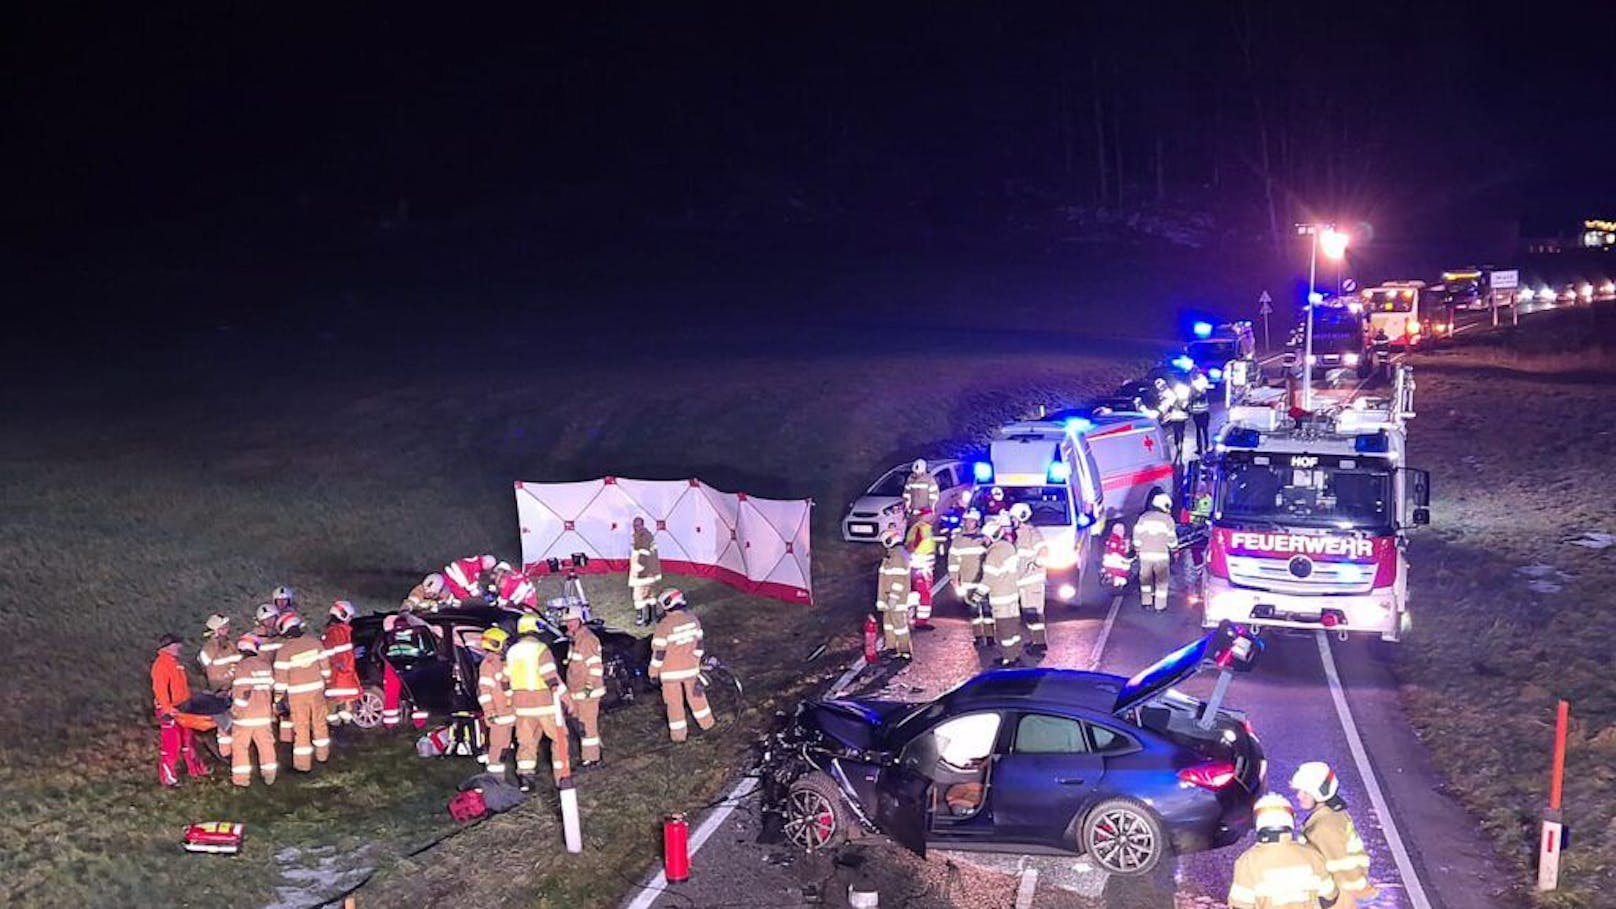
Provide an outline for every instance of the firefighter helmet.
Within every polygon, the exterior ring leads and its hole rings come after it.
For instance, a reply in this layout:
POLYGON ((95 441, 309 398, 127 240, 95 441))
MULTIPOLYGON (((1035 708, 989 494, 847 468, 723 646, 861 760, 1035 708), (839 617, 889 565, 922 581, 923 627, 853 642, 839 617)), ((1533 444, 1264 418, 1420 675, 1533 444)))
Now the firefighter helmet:
POLYGON ((483 571, 489 571, 494 569, 498 562, 495 556, 489 554, 485 554, 479 557, 479 563, 483 571))
POLYGON ((1170 512, 1172 507, 1172 499, 1164 492, 1158 492, 1151 498, 1151 506, 1163 512, 1170 512))
POLYGON ((1291 779, 1290 785, 1293 790, 1307 795, 1319 802, 1326 802, 1335 797, 1339 788, 1338 780, 1332 768, 1325 762, 1314 761, 1301 764, 1291 779))
POLYGON ((279 614, 279 609, 272 603, 265 603, 258 606, 255 613, 257 621, 267 623, 274 621, 279 614))
POLYGON ((566 607, 563 617, 563 620, 567 622, 575 621, 584 622, 586 618, 583 605, 575 603, 566 607))
POLYGON ((502 628, 495 626, 484 630, 481 636, 481 643, 485 652, 492 653, 499 653, 503 651, 510 635, 502 628))
POLYGON ((497 573, 504 573, 511 572, 513 569, 510 563, 505 561, 499 561, 494 565, 492 570, 497 573))
POLYGON ((1009 514, 1012 519, 1020 523, 1024 523, 1030 520, 1032 512, 1030 505, 1024 502, 1018 502, 1009 508, 1009 514))
POLYGON ((1294 811, 1288 799, 1276 793, 1271 793, 1259 798, 1254 807, 1254 826, 1257 831, 1284 829, 1290 831, 1295 829, 1294 811))
POLYGON ((676 588, 670 588, 659 595, 658 602, 662 609, 667 612, 686 608, 688 604, 682 591, 676 588))
POLYGON ((982 518, 981 512, 973 508, 965 511, 962 517, 962 522, 980 522, 982 518))
POLYGON ((882 546, 889 549, 898 546, 902 540, 902 536, 896 528, 888 528, 881 534, 880 541, 882 546))
POLYGON ((284 635, 295 629, 301 629, 303 626, 303 620, 294 612, 288 612, 281 615, 277 621, 276 626, 279 633, 284 635))
POLYGON ((516 630, 519 635, 523 635, 532 634, 536 635, 540 633, 541 627, 538 618, 534 615, 528 614, 520 617, 517 623, 516 630))
POLYGON ((236 649, 240 652, 250 653, 255 655, 259 653, 261 645, 261 640, 257 634, 248 633, 239 638, 236 645, 236 649))
POLYGON ((205 624, 207 629, 212 632, 217 632, 228 627, 230 622, 229 618, 219 613, 214 613, 207 619, 205 624))
POLYGON ((351 622, 357 614, 357 610, 351 602, 346 600, 335 600, 329 612, 329 616, 339 622, 351 622))
POLYGON ((286 585, 282 585, 275 588, 272 595, 272 600, 277 607, 282 607, 291 604, 295 602, 295 590, 291 587, 286 585))
POLYGON ((1003 501, 1005 497, 1005 493, 1002 487, 998 486, 993 486, 990 491, 990 498, 994 501, 1003 501))
POLYGON ((923 459, 916 459, 912 465, 912 472, 918 474, 925 473, 928 467, 927 462, 923 459))
POLYGON ((436 596, 437 594, 441 593, 444 587, 444 577, 439 573, 435 572, 427 575, 424 579, 421 586, 428 595, 436 596))

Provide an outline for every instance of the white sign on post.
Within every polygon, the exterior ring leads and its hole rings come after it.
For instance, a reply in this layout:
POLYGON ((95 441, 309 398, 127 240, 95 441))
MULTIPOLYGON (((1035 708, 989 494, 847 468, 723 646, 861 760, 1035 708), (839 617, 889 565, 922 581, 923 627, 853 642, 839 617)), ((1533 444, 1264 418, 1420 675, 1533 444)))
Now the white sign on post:
POLYGON ((1499 270, 1491 272, 1490 287, 1495 290, 1512 290, 1518 288, 1518 270, 1499 270))
POLYGON ((1269 293, 1265 290, 1261 294, 1259 298, 1259 314, 1265 316, 1269 315, 1273 312, 1272 303, 1272 299, 1269 293))
POLYGON ((1538 890, 1543 891, 1551 891, 1557 889, 1561 853, 1563 848, 1563 825, 1558 821, 1544 820, 1542 824, 1538 876, 1538 890))

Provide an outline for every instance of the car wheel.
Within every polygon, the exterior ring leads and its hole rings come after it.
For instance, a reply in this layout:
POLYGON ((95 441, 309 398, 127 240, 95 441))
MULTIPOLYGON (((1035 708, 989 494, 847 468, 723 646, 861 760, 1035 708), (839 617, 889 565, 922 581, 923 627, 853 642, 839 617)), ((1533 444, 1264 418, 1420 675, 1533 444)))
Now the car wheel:
POLYGON ((785 800, 783 833, 790 842, 807 851, 822 851, 841 845, 849 839, 852 819, 838 787, 827 775, 816 771, 797 780, 788 789, 785 800))
POLYGON ((1080 829, 1080 844, 1084 853, 1105 871, 1116 875, 1135 876, 1147 874, 1157 866, 1168 848, 1161 825, 1145 805, 1133 799, 1118 798, 1104 801, 1089 812, 1080 829))
POLYGON ((381 726, 382 721, 384 698, 381 689, 373 686, 364 688, 355 702, 352 710, 353 724, 362 729, 373 729, 381 726))

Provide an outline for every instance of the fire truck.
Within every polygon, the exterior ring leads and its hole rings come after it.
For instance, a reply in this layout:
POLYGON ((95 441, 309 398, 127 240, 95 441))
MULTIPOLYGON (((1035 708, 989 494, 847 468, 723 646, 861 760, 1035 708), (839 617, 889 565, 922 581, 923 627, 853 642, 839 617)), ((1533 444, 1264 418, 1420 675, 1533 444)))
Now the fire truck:
POLYGON ((1406 534, 1412 527, 1429 523, 1430 474, 1405 466, 1407 421, 1414 416, 1412 368, 1400 365, 1394 372, 1389 398, 1320 391, 1313 414, 1297 416, 1278 398, 1269 406, 1246 404, 1231 408, 1215 452, 1209 535, 1202 581, 1203 627, 1212 628, 1225 619, 1260 626, 1334 631, 1343 639, 1355 632, 1397 642, 1410 626, 1406 534))

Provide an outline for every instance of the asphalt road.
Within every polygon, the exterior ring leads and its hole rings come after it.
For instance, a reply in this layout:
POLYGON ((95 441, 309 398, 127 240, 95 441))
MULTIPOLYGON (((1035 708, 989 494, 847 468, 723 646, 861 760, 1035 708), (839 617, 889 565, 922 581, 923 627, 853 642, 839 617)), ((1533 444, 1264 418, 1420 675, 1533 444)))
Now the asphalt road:
MULTIPOLYGON (((1268 754, 1270 788, 1286 792, 1290 774, 1303 761, 1322 760, 1334 766, 1372 859, 1371 878, 1381 892, 1375 907, 1409 909, 1505 909, 1498 896, 1509 886, 1476 822, 1446 796, 1402 710, 1384 644, 1357 639, 1342 643, 1320 632, 1272 635, 1258 670, 1236 677, 1227 704, 1247 712, 1268 754), (1330 665, 1340 684, 1332 690, 1330 665)), ((1246 844, 1179 858, 1148 878, 1111 878, 1075 856, 1064 858, 933 852, 923 860, 876 837, 845 849, 836 858, 805 856, 781 844, 760 844, 757 798, 748 796, 720 810, 692 864, 692 879, 673 886, 658 878, 628 896, 625 908, 844 905, 849 885, 876 888, 883 907, 970 907, 1150 909, 1223 905, 1233 861, 1246 844)), ((1041 665, 1131 674, 1200 634, 1198 609, 1187 597, 1193 570, 1180 565, 1169 610, 1145 613, 1134 594, 1108 604, 1051 607, 1050 648, 1041 665)), ((935 630, 917 634, 914 666, 870 666, 848 679, 847 694, 916 701, 931 698, 986 667, 983 655, 972 648, 962 609, 946 591, 940 598, 935 630)), ((1458 334, 1485 329, 1489 314, 1459 313, 1458 334)), ((1204 697, 1214 680, 1203 676, 1182 687, 1204 697)))

